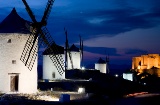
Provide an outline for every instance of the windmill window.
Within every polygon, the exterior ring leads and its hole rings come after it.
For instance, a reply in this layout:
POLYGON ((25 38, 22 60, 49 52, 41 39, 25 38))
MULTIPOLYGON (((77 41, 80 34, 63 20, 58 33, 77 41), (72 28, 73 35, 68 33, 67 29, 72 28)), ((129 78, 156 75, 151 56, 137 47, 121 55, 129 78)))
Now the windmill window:
POLYGON ((8 38, 7 43, 11 43, 11 39, 9 39, 8 38))
POLYGON ((12 60, 12 64, 16 64, 16 60, 12 60))
POLYGON ((55 72, 53 72, 52 75, 53 78, 55 78, 55 72))

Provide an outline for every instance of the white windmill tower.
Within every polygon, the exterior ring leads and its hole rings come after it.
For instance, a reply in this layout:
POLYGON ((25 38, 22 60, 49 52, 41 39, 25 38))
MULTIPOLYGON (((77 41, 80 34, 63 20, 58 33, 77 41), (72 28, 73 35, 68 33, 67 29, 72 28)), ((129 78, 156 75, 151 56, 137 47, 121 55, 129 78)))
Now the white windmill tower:
POLYGON ((106 73, 106 61, 104 60, 100 57, 99 59, 95 64, 95 68, 96 70, 100 70, 101 73, 106 73))
MULTIPOLYGON (((53 52, 50 51, 50 48, 46 49, 43 53, 43 79, 46 80, 55 80, 59 79, 57 80, 64 79, 65 79, 65 71, 61 76, 59 73, 56 66, 55 66, 49 56, 54 54, 53 53, 53 52)), ((65 47, 60 46, 56 44, 57 45, 53 45, 50 47, 55 46, 57 46, 58 52, 54 52, 55 56, 58 56, 56 57, 61 56, 62 56, 63 59, 65 59, 64 48, 65 47)), ((64 60, 60 63, 63 63, 64 65, 64 60)))
POLYGON ((32 93, 37 92, 37 59, 35 59, 35 62, 33 66, 32 71, 29 71, 25 66, 20 60, 20 57, 26 42, 30 34, 30 29, 29 31, 26 27, 26 24, 30 24, 30 22, 25 20, 18 15, 15 8, 13 8, 13 9, 10 13, 0 24, 0 91, 5 93, 12 92, 28 93, 32 93))
POLYGON ((66 70, 79 69, 80 69, 81 56, 81 52, 79 48, 74 45, 76 44, 72 44, 72 45, 73 46, 69 47, 68 39, 68 35, 67 30, 65 30, 66 40, 66 47, 65 52, 66 50, 65 58, 66 56, 65 60, 66 66, 66 70))

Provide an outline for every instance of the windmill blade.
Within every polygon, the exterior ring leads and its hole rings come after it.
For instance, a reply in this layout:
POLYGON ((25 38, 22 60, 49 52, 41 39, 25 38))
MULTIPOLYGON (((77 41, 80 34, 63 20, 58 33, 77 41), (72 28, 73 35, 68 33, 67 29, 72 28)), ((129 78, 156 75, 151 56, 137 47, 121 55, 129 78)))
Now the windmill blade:
POLYGON ((40 31, 41 37, 43 39, 43 43, 47 46, 49 50, 47 50, 53 54, 48 56, 50 57, 50 58, 57 69, 60 75, 61 75, 65 72, 64 67, 64 60, 61 54, 58 54, 59 52, 57 47, 48 30, 45 26, 43 29, 43 30, 40 31))
MULTIPOLYGON (((27 0, 22 0, 24 4, 29 15, 33 22, 32 27, 35 30, 32 30, 32 32, 28 39, 26 43, 20 59, 25 65, 26 66, 30 69, 28 70, 32 70, 32 68, 34 64, 35 60, 37 56, 37 54, 38 50, 37 52, 38 45, 37 47, 38 41, 38 35, 40 32, 41 28, 43 25, 43 23, 41 23, 37 22, 34 15, 26 1, 27 0)), ((46 16, 48 17, 47 13, 49 13, 52 10, 50 10, 53 3, 52 1, 54 0, 49 0, 49 1, 45 10, 45 13, 42 19, 43 20, 46 16), (50 11, 48 12, 46 11, 50 11)), ((39 44, 39 48, 40 46, 42 44, 39 44)), ((40 43, 42 42, 41 40, 40 43)), ((45 20, 46 22, 46 19, 45 20)))
MULTIPOLYGON (((68 62, 67 49, 67 40, 65 43, 65 70, 67 70, 68 66, 68 62)), ((66 33, 65 29, 64 27, 65 35, 66 33)), ((66 39, 67 39, 67 38, 66 37, 66 39)))
POLYGON ((26 66, 31 70, 30 66, 31 67, 30 65, 35 64, 30 62, 34 62, 36 58, 36 54, 34 53, 37 53, 37 48, 36 50, 38 39, 38 34, 42 26, 40 25, 38 25, 38 24, 33 13, 30 8, 26 1, 27 0, 22 0, 30 17, 32 19, 33 23, 32 25, 34 25, 31 27, 34 27, 31 33, 31 34, 28 39, 26 43, 20 59, 25 65, 26 66))
POLYGON ((27 67, 31 72, 32 69, 37 56, 38 50, 42 44, 42 40, 38 40, 38 38, 37 38, 35 43, 33 44, 34 37, 34 33, 36 33, 35 30, 32 30, 32 32, 29 36, 25 45, 21 56, 20 59, 25 65, 26 67, 27 65, 27 67), (33 48, 32 49, 32 50, 29 49, 33 48))
POLYGON ((82 42, 81 44, 82 40, 81 42, 81 36, 79 34, 80 42, 80 52, 81 50, 80 55, 80 67, 82 67, 82 42))
POLYGON ((41 23, 45 25, 47 24, 47 20, 51 11, 52 6, 54 2, 54 0, 48 0, 48 2, 45 9, 44 14, 41 20, 41 23))
POLYGON ((81 50, 82 59, 81 57, 82 66, 83 64, 83 49, 84 51, 83 46, 83 39, 81 43, 82 44, 81 47, 82 52, 81 50))
POLYGON ((26 9, 33 22, 33 25, 32 25, 35 29, 35 33, 34 30, 28 39, 27 42, 23 51, 25 53, 22 53, 22 60, 28 68, 32 69, 33 65, 37 55, 38 45, 37 47, 38 43, 38 39, 39 40, 41 44, 43 42, 46 46, 47 47, 49 48, 50 52, 53 52, 53 55, 49 55, 50 58, 57 69, 60 75, 61 75, 65 72, 64 67, 64 61, 61 54, 57 54, 58 51, 57 46, 53 46, 53 47, 50 46, 56 43, 52 40, 51 34, 50 36, 49 32, 45 26, 42 31, 41 27, 45 25, 43 24, 47 22, 46 21, 50 12, 52 4, 53 4, 53 0, 48 0, 48 4, 47 5, 43 16, 41 22, 37 22, 34 15, 29 6, 25 0, 22 0, 24 4, 26 7, 26 9))
MULTIPOLYGON (((70 49, 68 49, 69 55, 71 66, 72 70, 74 68, 73 65, 73 63, 71 55, 70 49)), ((69 45, 68 46, 69 48, 69 45)))
POLYGON ((34 15, 26 1, 27 0, 22 0, 24 4, 29 15, 34 23, 38 23, 37 22, 35 18, 35 15, 34 15))
POLYGON ((29 70, 32 70, 32 68, 34 64, 35 60, 37 56, 38 51, 38 47, 39 47, 42 45, 40 43, 39 46, 38 45, 38 31, 41 31, 39 30, 41 29, 37 30, 37 28, 33 28, 31 34, 29 36, 25 45, 22 53, 20 59, 25 65, 26 66, 27 66, 29 70))
MULTIPOLYGON (((50 58, 57 69, 60 75, 61 75, 65 72, 64 67, 64 61, 61 54, 57 54, 58 52, 57 46, 52 46, 52 49, 51 46, 52 45, 55 43, 52 38, 49 32, 45 26, 42 31, 41 29, 40 31, 40 35, 36 40, 35 44, 32 43, 34 39, 34 35, 30 35, 26 43, 20 59, 28 68, 30 70, 32 70, 35 60, 37 56, 38 50, 42 45, 43 43, 43 47, 46 48, 48 47, 50 50, 48 51, 53 53, 53 55, 49 55, 50 58), (32 46, 32 50, 30 50, 31 48, 32 46)), ((32 33, 32 34, 35 33, 36 33, 34 29, 32 33)))
MULTIPOLYGON (((69 57, 71 65, 72 70, 74 67, 73 68, 73 63, 70 50, 68 40, 68 35, 67 30, 65 30, 66 40, 66 53, 67 51, 69 53, 69 57)), ((67 56, 67 55, 66 54, 66 56, 67 56)))
POLYGON ((81 64, 81 68, 83 65, 83 41, 80 35, 79 34, 80 40, 80 48, 81 54, 80 52, 81 64))

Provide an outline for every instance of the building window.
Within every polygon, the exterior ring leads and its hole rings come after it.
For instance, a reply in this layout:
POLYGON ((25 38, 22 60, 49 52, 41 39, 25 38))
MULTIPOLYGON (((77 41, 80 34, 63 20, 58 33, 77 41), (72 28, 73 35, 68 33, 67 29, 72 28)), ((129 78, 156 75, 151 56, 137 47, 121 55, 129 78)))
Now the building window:
POLYGON ((55 78, 55 72, 52 73, 52 78, 55 78))
POLYGON ((12 64, 16 64, 16 60, 12 60, 12 64))
POLYGON ((8 38, 7 43, 11 43, 11 39, 9 39, 8 38))

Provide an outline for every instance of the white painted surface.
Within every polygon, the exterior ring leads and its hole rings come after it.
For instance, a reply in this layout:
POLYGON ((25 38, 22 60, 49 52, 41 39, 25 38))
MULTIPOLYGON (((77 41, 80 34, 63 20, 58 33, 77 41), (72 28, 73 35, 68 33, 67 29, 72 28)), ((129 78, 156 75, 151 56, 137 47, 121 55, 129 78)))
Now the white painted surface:
MULTIPOLYGON (((60 79, 65 79, 65 73, 64 71, 63 75, 60 75, 56 67, 52 61, 51 60, 49 56, 50 55, 43 55, 43 79, 51 80, 60 79), (53 75, 51 74, 55 73, 55 77, 53 77, 53 75)), ((80 52, 76 52, 72 51, 71 53, 71 57, 73 65, 73 69, 80 69, 80 52)), ((67 70, 68 70, 72 69, 71 62, 69 57, 69 53, 67 53, 67 57, 68 61, 67 70)), ((60 62, 64 65, 66 64, 64 64, 65 60, 65 54, 61 54, 62 58, 63 58, 64 62, 60 62)), ((64 68, 65 70, 65 67, 64 68)))
POLYGON ((0 33, 0 91, 3 92, 10 92, 10 75, 14 73, 16 73, 19 75, 18 92, 23 93, 33 93, 37 92, 37 58, 36 60, 33 67, 32 71, 29 70, 20 59, 23 49, 28 37, 28 35, 24 34, 15 34, 17 33, 6 34, 0 33), (16 60, 16 63, 14 64, 12 64, 12 60, 16 60), (8 39, 11 39, 11 43, 7 43, 8 39))
MULTIPOLYGON (((43 79, 53 80, 58 79, 65 79, 65 71, 61 76, 59 73, 56 67, 50 58, 49 55, 43 55, 43 79), (55 73, 55 77, 53 77, 53 73, 55 73)), ((62 58, 65 59, 64 56, 64 54, 61 54, 62 58)), ((64 62, 60 62, 62 63, 63 66, 64 64, 64 62)))
POLYGON ((103 64, 95 63, 95 69, 100 70, 101 73, 106 73, 106 64, 103 64))
MULTIPOLYGON (((73 69, 80 69, 80 63, 81 59, 80 56, 80 52, 71 51, 71 56, 73 64, 73 69)), ((71 62, 69 56, 69 52, 68 54, 68 69, 72 69, 71 62)))
POLYGON ((133 73, 123 73, 123 79, 124 79, 128 80, 133 81, 133 73))

